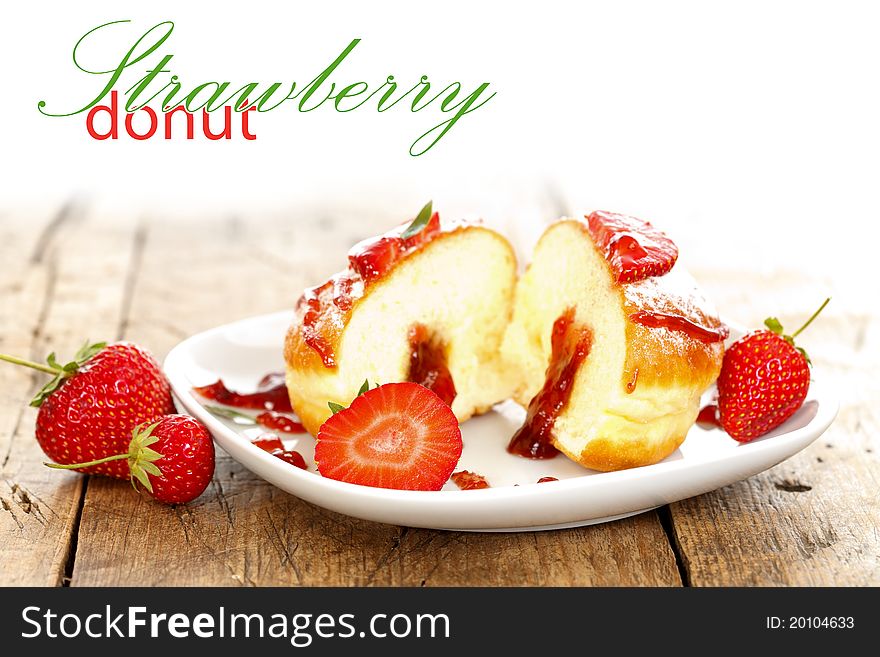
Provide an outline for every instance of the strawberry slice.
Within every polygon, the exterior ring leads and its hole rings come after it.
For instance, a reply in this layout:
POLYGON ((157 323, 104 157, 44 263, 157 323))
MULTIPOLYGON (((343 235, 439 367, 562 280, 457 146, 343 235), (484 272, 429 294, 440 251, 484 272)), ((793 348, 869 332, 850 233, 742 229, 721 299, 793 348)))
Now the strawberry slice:
POLYGON ((678 248, 665 234, 653 227, 650 223, 634 217, 610 212, 597 211, 586 217, 590 233, 615 275, 618 283, 629 283, 638 281, 654 276, 662 276, 672 269, 678 257, 678 248))
POLYGON ((314 455, 319 471, 325 477, 351 483, 383 488, 414 490, 439 490, 450 477, 461 455, 462 449, 461 434, 455 414, 435 393, 418 384, 407 382, 385 384, 367 391, 355 398, 349 407, 336 412, 320 427, 314 455))

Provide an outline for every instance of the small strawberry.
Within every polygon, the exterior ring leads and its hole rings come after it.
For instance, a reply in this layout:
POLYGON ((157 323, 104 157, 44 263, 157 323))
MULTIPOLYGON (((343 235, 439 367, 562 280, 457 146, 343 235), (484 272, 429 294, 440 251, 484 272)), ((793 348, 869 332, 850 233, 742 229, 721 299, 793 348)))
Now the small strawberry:
POLYGON ((128 451, 89 462, 76 464, 45 464, 49 467, 60 469, 76 469, 91 468, 102 464, 117 462, 125 468, 134 486, 139 482, 156 500, 168 504, 186 503, 199 497, 209 485, 214 473, 215 457, 213 442, 206 428, 192 417, 185 415, 166 415, 148 424, 144 423, 134 428, 128 451))
POLYGON ((827 299, 802 327, 790 335, 785 335, 778 319, 771 317, 764 322, 768 330, 754 331, 739 339, 726 351, 717 383, 718 391, 718 413, 722 428, 732 437, 741 442, 748 442, 770 431, 790 418, 804 402, 810 385, 810 361, 804 349, 795 346, 794 338, 806 329, 831 300, 827 299))
POLYGON ((655 276, 662 276, 672 269, 678 257, 678 249, 674 242, 648 222, 629 216, 610 212, 596 211, 586 217, 589 232, 600 249, 616 277, 617 283, 629 283, 655 276))
MULTIPOLYGON (((161 415, 175 412, 170 387, 159 365, 149 352, 134 344, 123 342, 107 345, 103 342, 92 344, 86 342, 71 362, 63 365, 57 362, 55 354, 50 354, 45 365, 2 354, 0 360, 26 366, 53 375, 53 379, 45 385, 31 402, 32 406, 39 407, 35 435, 46 456, 58 463, 65 464, 98 460, 117 454, 126 447, 126 438, 137 425, 161 415)), ((119 478, 129 478, 129 473, 124 463, 108 462, 80 470, 89 473, 99 473, 119 478)))
POLYGON ((450 477, 461 455, 462 443, 458 422, 451 410, 437 395, 419 384, 406 382, 385 384, 372 389, 363 389, 347 409, 331 403, 334 414, 320 427, 315 450, 315 459, 320 473, 325 477, 373 487, 414 490, 439 490, 450 477))

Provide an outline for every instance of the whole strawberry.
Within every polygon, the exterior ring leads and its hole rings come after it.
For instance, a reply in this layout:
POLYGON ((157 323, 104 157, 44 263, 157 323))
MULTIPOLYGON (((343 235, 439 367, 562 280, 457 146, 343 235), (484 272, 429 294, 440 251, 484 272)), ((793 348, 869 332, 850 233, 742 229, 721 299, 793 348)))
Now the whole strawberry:
POLYGON ((135 488, 138 482, 158 501, 169 504, 184 503, 194 500, 204 492, 213 477, 215 462, 214 446, 210 434, 204 426, 192 417, 184 415, 167 415, 148 423, 143 423, 133 429, 127 452, 84 463, 59 465, 46 463, 50 467, 60 469, 80 469, 115 463, 123 467, 135 488))
MULTIPOLYGON (((31 405, 40 408, 36 424, 36 439, 47 456, 58 463, 65 464, 87 462, 118 454, 126 448, 129 435, 134 427, 157 416, 175 412, 169 384, 153 356, 135 344, 123 342, 112 344, 87 342, 70 363, 58 364, 54 353, 50 354, 45 365, 1 354, 0 359, 54 375, 32 401, 31 405)), ((79 470, 88 473, 99 473, 119 478, 129 478, 129 472, 124 463, 109 462, 79 470)))
POLYGON ((777 318, 769 318, 764 322, 768 330, 756 330, 739 339, 726 351, 717 383, 719 418, 723 429, 733 438, 741 442, 748 442, 770 431, 783 423, 801 407, 808 393, 810 382, 810 361, 806 352, 793 341, 819 314, 831 299, 827 299, 801 328, 787 336, 777 318))

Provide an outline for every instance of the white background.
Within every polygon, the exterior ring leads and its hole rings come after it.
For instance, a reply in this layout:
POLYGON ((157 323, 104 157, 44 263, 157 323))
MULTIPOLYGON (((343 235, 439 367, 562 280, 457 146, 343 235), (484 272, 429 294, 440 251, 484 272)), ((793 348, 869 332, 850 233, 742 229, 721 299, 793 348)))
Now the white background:
POLYGON ((870 2, 543 2, 537 3, 296 2, 178 2, 6 3, 0 30, 2 69, 0 206, 18 209, 84 194, 101 202, 168 214, 279 211, 306 202, 385 204, 394 223, 414 211, 426 200, 483 215, 514 211, 525 189, 552 181, 574 209, 604 208, 641 215, 673 233, 690 257, 752 268, 815 269, 830 275, 842 267, 873 274, 880 203, 878 190, 880 25, 870 2), (469 89, 486 80, 498 94, 482 108, 463 118, 433 150, 418 159, 407 154, 413 139, 444 118, 434 107, 414 115, 402 104, 380 115, 368 105, 344 115, 327 106, 303 115, 292 102, 251 120, 257 141, 149 140, 94 141, 86 132, 83 116, 47 119, 36 110, 38 100, 59 111, 83 105, 105 82, 75 70, 71 61, 72 46, 81 35, 102 22, 131 18, 132 22, 85 50, 92 64, 110 69, 139 34, 161 20, 173 20, 177 28, 160 52, 175 54, 170 66, 187 87, 208 80, 308 83, 355 36, 364 39, 331 79, 343 83, 364 80, 378 86, 391 73, 402 84, 426 74, 438 84, 461 80, 469 89))

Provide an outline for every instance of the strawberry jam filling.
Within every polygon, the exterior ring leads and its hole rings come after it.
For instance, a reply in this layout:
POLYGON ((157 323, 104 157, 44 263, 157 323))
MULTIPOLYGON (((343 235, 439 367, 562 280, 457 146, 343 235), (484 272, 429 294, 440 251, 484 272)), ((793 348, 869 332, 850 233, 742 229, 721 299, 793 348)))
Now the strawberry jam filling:
POLYGON ((662 276, 671 270, 678 257, 678 248, 665 234, 655 228, 648 222, 629 216, 608 212, 592 212, 586 219, 589 232, 611 268, 618 283, 631 283, 654 276, 662 276))
POLYGON ((556 419, 568 404, 575 375, 580 365, 588 356, 592 345, 592 332, 588 327, 574 325, 574 308, 568 308, 554 323, 552 333, 552 351, 543 388, 530 402, 525 423, 513 436, 508 446, 508 452, 527 458, 546 459, 555 457, 559 451, 551 444, 552 432, 556 419))
POLYGON ((546 483, 551 482, 558 481, 558 479, 554 477, 550 476, 546 476, 539 479, 538 479, 536 483, 546 483))
POLYGON ((708 344, 725 340, 729 334, 729 328, 723 324, 716 328, 706 327, 678 315, 648 311, 639 311, 630 315, 630 319, 634 322, 652 328, 663 328, 684 333, 695 340, 708 344))
POLYGON ((355 301, 363 295, 365 287, 387 275, 399 262, 441 233, 440 215, 435 212, 421 231, 407 238, 401 237, 407 226, 402 226, 384 235, 363 241, 354 246, 349 253, 349 270, 331 278, 322 285, 306 290, 298 303, 298 308, 302 313, 301 335, 305 343, 320 356, 323 364, 328 369, 337 366, 332 336, 341 330, 355 301))
POLYGON ((221 380, 207 386, 195 387, 194 391, 204 397, 228 406, 251 409, 268 409, 276 411, 291 412, 292 410, 283 373, 270 373, 260 381, 255 392, 244 394, 229 390, 221 380))
POLYGON ((408 381, 422 385, 438 395, 447 405, 451 406, 457 394, 452 376, 447 366, 446 349, 442 342, 431 335, 427 327, 421 324, 414 324, 409 331, 410 357, 410 367, 408 381))
POLYGON ((487 480, 481 475, 465 470, 451 474, 450 479, 462 490, 473 490, 489 488, 490 486, 487 480))

